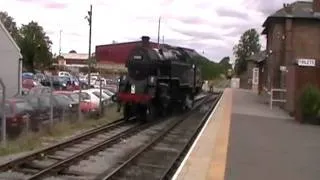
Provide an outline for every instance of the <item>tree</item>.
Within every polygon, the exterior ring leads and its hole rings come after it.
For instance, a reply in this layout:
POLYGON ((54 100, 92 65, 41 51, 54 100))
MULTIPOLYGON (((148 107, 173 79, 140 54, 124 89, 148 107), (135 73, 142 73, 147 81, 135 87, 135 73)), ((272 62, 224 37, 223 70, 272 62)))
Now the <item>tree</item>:
POLYGON ((246 71, 247 69, 247 58, 255 53, 259 52, 261 48, 261 45, 259 41, 259 36, 258 32, 254 29, 250 29, 246 31, 245 31, 242 36, 241 36, 238 44, 233 47, 234 54, 236 58, 235 69, 236 73, 239 75, 246 71))
POLYGON ((230 63, 230 58, 231 57, 227 56, 223 58, 222 58, 219 63, 225 71, 226 71, 231 68, 232 68, 232 65, 230 63))
POLYGON ((78 53, 74 50, 70 50, 69 53, 78 53))
POLYGON ((30 23, 26 25, 22 25, 22 26, 19 31, 20 31, 21 36, 18 40, 18 45, 20 46, 22 55, 23 55, 23 62, 26 67, 29 71, 34 72, 35 67, 36 68, 44 68, 50 66, 52 63, 52 54, 50 51, 51 45, 52 43, 49 38, 46 34, 41 26, 39 26, 37 22, 31 21, 30 23))
POLYGON ((200 68, 202 77, 204 79, 214 79, 220 76, 220 74, 224 73, 224 71, 219 64, 212 61, 211 61, 203 56, 199 55, 195 57, 194 58, 196 63, 199 68, 200 68))
POLYGON ((19 32, 17 27, 16 22, 15 22, 13 17, 9 16, 7 12, 1 12, 0 10, 0 20, 1 22, 13 38, 16 42, 19 36, 19 32))

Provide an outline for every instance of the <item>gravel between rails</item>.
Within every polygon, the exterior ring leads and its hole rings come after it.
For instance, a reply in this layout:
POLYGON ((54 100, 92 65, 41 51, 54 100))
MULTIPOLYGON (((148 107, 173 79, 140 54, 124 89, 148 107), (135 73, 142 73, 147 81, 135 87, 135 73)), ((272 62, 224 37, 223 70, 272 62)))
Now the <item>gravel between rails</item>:
MULTIPOLYGON (((71 135, 69 135, 62 137, 58 139, 49 137, 45 137, 41 138, 42 144, 42 146, 38 148, 41 148, 48 147, 57 143, 65 141, 72 138, 80 135, 88 131, 95 129, 93 126, 92 128, 84 129, 76 131, 71 135)), ((37 149, 30 151, 26 151, 3 156, 0 157, 0 164, 4 164, 8 162, 26 155, 31 153, 33 152, 35 152, 39 149, 37 149)))
MULTIPOLYGON (((197 130, 200 123, 210 108, 205 106, 211 106, 210 101, 206 103, 200 108, 191 115, 168 132, 163 136, 156 140, 154 144, 152 144, 145 149, 127 164, 120 169, 109 178, 113 180, 116 179, 138 179, 136 180, 146 179, 150 180, 155 179, 161 179, 171 165, 175 158, 184 150, 184 146, 188 144, 190 139, 197 130)), ((107 174, 107 171, 106 172, 103 174, 107 174)), ((108 171, 110 173, 113 171, 108 171)))
MULTIPOLYGON (((137 125, 136 123, 130 123, 102 133, 88 139, 67 147, 62 150, 54 152, 51 155, 64 158, 70 157, 71 155, 75 154, 80 151, 93 145, 103 141, 107 139, 107 138, 119 133, 123 132, 137 125)), ((12 171, 8 171, 4 172, 0 172, 0 180, 5 179, 10 180, 8 179, 12 179, 21 180, 30 177, 30 175, 23 173, 12 171)), ((56 160, 52 159, 46 158, 48 159, 34 160, 28 164, 33 164, 37 166, 48 166, 53 164, 59 160, 56 160)))
POLYGON ((121 141, 121 142, 114 145, 110 147, 105 149, 104 151, 100 151, 98 154, 91 156, 87 159, 82 161, 77 165, 71 166, 68 170, 72 172, 81 172, 84 174, 88 174, 88 176, 80 177, 65 176, 61 176, 49 177, 43 180, 73 180, 73 178, 83 178, 87 180, 94 179, 96 175, 97 175, 103 172, 107 169, 112 169, 116 167, 118 162, 127 157, 132 152, 140 147, 147 142, 150 138, 158 133, 171 122, 175 118, 171 118, 163 121, 151 127, 140 132, 139 133, 121 141))

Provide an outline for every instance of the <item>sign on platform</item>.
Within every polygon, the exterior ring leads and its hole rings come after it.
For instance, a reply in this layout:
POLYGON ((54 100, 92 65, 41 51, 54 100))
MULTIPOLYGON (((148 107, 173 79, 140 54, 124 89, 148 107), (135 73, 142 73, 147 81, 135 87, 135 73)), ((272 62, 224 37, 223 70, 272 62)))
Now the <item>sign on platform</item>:
POLYGON ((307 66, 312 67, 316 66, 316 60, 314 59, 297 59, 297 62, 299 66, 307 66))
POLYGON ((239 88, 240 86, 240 78, 232 78, 231 81, 231 88, 239 88))
POLYGON ((252 84, 254 85, 258 85, 259 83, 259 68, 254 68, 252 69, 253 73, 252 84))

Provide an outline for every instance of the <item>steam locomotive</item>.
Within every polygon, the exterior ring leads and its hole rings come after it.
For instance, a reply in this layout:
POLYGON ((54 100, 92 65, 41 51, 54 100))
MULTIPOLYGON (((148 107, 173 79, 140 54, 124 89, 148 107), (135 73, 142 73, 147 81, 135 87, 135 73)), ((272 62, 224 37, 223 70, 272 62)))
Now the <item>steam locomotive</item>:
POLYGON ((177 47, 168 47, 159 49, 151 47, 148 36, 143 36, 141 45, 132 50, 126 63, 128 74, 120 76, 118 91, 115 96, 112 97, 112 100, 118 103, 119 107, 118 112, 123 107, 123 114, 125 119, 129 119, 133 116, 141 120, 147 121, 151 120, 156 116, 164 116, 171 112, 172 109, 178 109, 182 111, 185 111, 192 108, 195 96, 201 91, 202 85, 201 72, 194 61, 194 59, 187 53, 185 49, 177 47))

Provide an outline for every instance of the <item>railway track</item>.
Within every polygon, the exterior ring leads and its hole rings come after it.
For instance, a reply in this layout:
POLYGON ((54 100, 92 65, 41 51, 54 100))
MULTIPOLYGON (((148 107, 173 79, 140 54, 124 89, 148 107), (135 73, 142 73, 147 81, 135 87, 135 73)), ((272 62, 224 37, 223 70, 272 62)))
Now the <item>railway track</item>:
POLYGON ((120 162, 118 167, 106 171, 95 178, 96 180, 119 179, 169 179, 179 163, 180 160, 188 149, 206 121, 221 96, 221 94, 212 99, 206 99, 207 109, 200 109, 200 111, 192 111, 191 116, 181 121, 174 121, 150 141, 146 144, 130 155, 127 159, 120 162))
MULTIPOLYGON (((63 142, 38 151, 4 164, 0 166, 0 179, 4 179, 8 180, 12 179, 19 180, 25 179, 29 180, 36 179, 43 179, 47 177, 58 176, 75 177, 72 179, 80 179, 95 176, 97 175, 87 174, 81 171, 73 171, 68 168, 89 156, 90 156, 113 145, 122 140, 131 136, 151 126, 160 122, 161 121, 155 121, 145 124, 130 122, 129 123, 122 120, 118 120, 111 124, 100 127, 87 132, 69 140, 63 142)), ((203 97, 196 100, 200 101, 206 97, 203 97)))
POLYGON ((68 175, 75 175, 73 176, 81 175, 81 172, 73 172, 63 171, 65 168, 87 156, 94 152, 123 138, 138 132, 144 128, 151 125, 149 124, 129 123, 122 120, 118 120, 112 124, 97 128, 81 135, 64 142, 58 144, 38 151, 23 157, 11 161, 0 166, 0 179, 39 179, 48 174, 60 173, 68 175))

